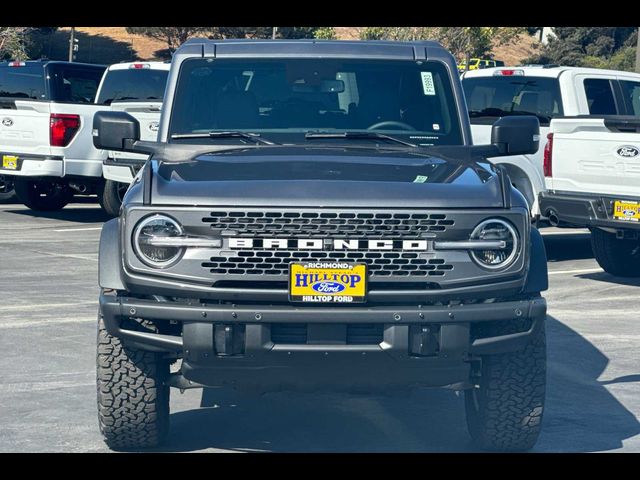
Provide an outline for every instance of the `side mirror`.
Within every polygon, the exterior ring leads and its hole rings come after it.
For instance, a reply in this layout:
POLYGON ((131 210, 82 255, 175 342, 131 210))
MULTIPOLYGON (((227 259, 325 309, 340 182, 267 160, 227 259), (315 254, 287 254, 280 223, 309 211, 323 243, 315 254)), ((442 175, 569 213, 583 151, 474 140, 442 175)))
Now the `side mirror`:
POLYGON ((491 134, 491 142, 498 150, 502 156, 529 154, 533 154, 538 151, 540 138, 540 128, 538 119, 534 116, 526 116, 512 116, 502 117, 493 124, 491 134))
POLYGON ((140 126, 138 120, 125 112, 100 111, 95 113, 93 120, 93 143, 96 148, 104 150, 121 151, 133 151, 135 142, 139 141, 140 137, 140 126))

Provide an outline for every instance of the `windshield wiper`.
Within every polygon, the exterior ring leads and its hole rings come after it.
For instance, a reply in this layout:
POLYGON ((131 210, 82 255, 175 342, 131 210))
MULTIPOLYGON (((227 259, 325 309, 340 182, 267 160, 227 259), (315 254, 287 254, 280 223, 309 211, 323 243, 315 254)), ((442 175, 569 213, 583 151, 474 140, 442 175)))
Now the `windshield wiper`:
POLYGON ((210 138, 241 138, 253 141, 259 143, 269 145, 276 145, 276 143, 262 138, 257 134, 237 131, 209 131, 211 132, 200 133, 174 134, 170 137, 173 139, 187 139, 210 138))
POLYGON ((414 148, 417 148, 417 145, 405 141, 385 134, 374 132, 367 132, 348 131, 344 132, 309 132, 305 134, 305 139, 309 140, 318 139, 335 139, 339 138, 350 139, 378 139, 390 141, 414 148))

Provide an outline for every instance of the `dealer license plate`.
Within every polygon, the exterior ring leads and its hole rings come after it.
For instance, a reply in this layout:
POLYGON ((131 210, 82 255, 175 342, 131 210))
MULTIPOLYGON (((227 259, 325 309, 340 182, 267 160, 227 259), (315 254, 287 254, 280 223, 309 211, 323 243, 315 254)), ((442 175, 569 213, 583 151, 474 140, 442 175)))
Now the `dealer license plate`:
POLYGON ((624 201, 616 200, 614 203, 613 215, 615 219, 619 220, 636 222, 640 221, 640 203, 636 202, 624 201))
POLYGON ((18 158, 17 156, 9 155, 3 155, 2 158, 2 167, 3 169, 12 170, 17 170, 18 168, 18 158))
POLYGON ((361 303, 366 301, 366 285, 367 279, 366 264, 360 263, 319 261, 317 262, 295 263, 290 264, 289 275, 289 297, 291 302, 320 303, 361 303))

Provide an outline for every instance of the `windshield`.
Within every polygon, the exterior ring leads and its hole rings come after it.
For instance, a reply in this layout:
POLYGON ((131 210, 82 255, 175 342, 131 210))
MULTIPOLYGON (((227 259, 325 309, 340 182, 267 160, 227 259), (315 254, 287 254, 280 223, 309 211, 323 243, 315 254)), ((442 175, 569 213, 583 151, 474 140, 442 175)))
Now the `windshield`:
POLYGON ((521 75, 511 76, 473 77, 463 79, 463 86, 470 118, 472 124, 493 124, 498 117, 517 115, 533 115, 537 116, 542 126, 548 126, 550 121, 553 117, 562 115, 562 106, 558 82, 557 78, 533 77, 526 77, 521 75))
MULTIPOLYGON (((384 133, 419 145, 462 144, 461 131, 449 76, 443 63, 437 62, 422 62, 366 60, 302 59, 188 59, 181 67, 169 129, 171 141, 193 142, 193 139, 174 136, 221 131, 242 131, 260 135, 280 143, 308 143, 305 134, 312 132, 336 133, 357 131, 384 133)), ((212 137, 201 141, 221 142, 226 140, 212 137)), ((367 139, 350 137, 353 141, 365 143, 367 139)), ((322 139, 328 142, 337 140, 322 139)))
POLYGON ((139 69, 132 68, 123 70, 112 70, 107 73, 97 98, 97 104, 108 105, 113 102, 124 101, 162 101, 164 94, 168 74, 168 70, 139 69))

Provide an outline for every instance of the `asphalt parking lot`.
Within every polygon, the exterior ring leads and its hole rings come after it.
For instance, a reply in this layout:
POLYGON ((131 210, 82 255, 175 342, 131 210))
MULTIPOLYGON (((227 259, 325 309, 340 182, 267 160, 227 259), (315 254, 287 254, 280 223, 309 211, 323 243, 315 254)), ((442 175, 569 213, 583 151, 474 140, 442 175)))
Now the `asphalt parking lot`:
MULTIPOLYGON (((35 214, 21 205, 0 205, 0 428, 0 452, 39 451, 107 451, 97 427, 95 383, 95 341, 96 331, 98 242, 104 215, 95 203, 77 203, 52 214, 35 214)), ((534 451, 549 452, 640 451, 640 316, 638 312, 640 281, 613 277, 603 272, 592 257, 587 231, 546 228, 543 232, 549 258, 550 288, 546 295, 550 307, 547 327, 549 364, 548 393, 543 432, 534 451)), ((171 434, 165 451, 273 451, 277 452, 468 451, 473 449, 465 427, 463 398, 450 391, 422 389, 408 395, 274 394, 255 396, 223 390, 172 392, 171 434)))

